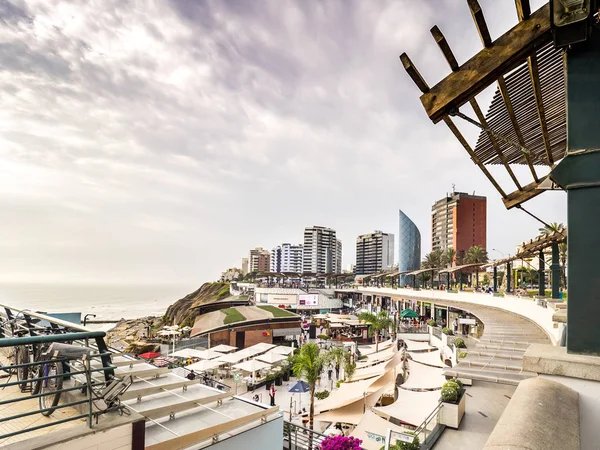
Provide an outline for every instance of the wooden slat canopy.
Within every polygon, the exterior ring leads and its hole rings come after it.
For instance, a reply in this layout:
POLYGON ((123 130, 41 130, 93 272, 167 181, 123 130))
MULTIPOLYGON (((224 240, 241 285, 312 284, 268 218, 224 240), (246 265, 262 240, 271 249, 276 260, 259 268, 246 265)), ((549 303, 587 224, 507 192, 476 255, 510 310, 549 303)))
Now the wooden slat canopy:
POLYGON ((566 154, 566 96, 563 53, 552 45, 549 3, 531 14, 529 0, 514 0, 519 23, 495 40, 491 37, 482 9, 477 0, 466 0, 484 48, 461 65, 457 61, 446 38, 436 25, 430 30, 452 72, 431 89, 410 58, 404 52, 400 57, 405 70, 421 91, 421 101, 427 114, 435 124, 443 120, 471 158, 501 195, 506 208, 515 207, 543 192, 540 186, 547 178, 549 171, 566 154), (465 139, 455 122, 461 119, 480 128, 479 139, 474 147, 465 139), (487 114, 483 114, 476 98, 482 91, 496 83, 496 92, 487 114), (486 166, 502 165, 510 177, 512 186, 502 186, 486 166), (510 165, 527 165, 531 179, 524 182, 518 179, 510 165), (474 112, 461 108, 468 103, 474 112))

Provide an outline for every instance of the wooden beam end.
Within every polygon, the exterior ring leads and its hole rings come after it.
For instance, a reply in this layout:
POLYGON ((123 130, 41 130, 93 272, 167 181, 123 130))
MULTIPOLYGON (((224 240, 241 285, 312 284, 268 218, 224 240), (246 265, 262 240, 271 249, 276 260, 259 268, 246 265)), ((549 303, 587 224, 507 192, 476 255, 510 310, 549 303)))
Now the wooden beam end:
POLYGON ((404 68, 413 81, 421 91, 423 93, 427 93, 430 89, 428 85, 406 53, 401 53, 400 58, 404 68))

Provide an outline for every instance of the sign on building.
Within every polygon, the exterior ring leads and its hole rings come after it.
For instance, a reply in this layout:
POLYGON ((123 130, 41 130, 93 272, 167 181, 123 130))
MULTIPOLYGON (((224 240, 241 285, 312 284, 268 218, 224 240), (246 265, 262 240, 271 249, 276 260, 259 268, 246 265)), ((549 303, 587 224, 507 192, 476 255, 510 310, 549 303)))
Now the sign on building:
POLYGON ((299 305, 302 306, 318 306, 319 304, 318 298, 318 294, 303 294, 299 295, 299 305))

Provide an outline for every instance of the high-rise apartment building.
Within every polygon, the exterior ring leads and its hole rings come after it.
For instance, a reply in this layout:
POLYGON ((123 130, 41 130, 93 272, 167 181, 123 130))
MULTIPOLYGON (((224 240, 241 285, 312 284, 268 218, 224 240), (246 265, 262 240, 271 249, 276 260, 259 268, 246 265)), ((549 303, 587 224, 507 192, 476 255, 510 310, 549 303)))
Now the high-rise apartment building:
MULTIPOLYGON (((420 231, 411 219, 401 210, 399 210, 398 260, 398 269, 401 273, 410 270, 419 270, 421 263, 421 238, 420 231)), ((400 277, 400 285, 406 285, 406 275, 402 274, 400 277)))
POLYGON ((248 270, 251 272, 266 272, 270 271, 270 253, 268 250, 264 250, 262 247, 258 247, 249 251, 248 266, 248 270))
POLYGON ((305 228, 304 235, 303 258, 303 272, 308 273, 341 273, 341 257, 342 249, 341 242, 337 239, 335 230, 326 227, 318 226, 314 226, 305 228))
POLYGON ((390 233, 386 233, 377 230, 372 233, 361 235, 356 238, 356 258, 355 273, 360 275, 377 273, 383 271, 391 269, 394 263, 394 235, 390 233))
POLYGON ((486 248, 486 230, 487 200, 485 196, 478 196, 460 192, 455 192, 434 203, 432 209, 432 250, 440 249, 445 250, 453 248, 457 255, 475 245, 486 248))
POLYGON ((303 269, 303 249, 302 245, 292 245, 288 243, 284 243, 276 247, 271 250, 270 267, 271 272, 278 272, 276 273, 289 272, 302 273, 303 269))
POLYGON ((248 258, 242 258, 241 268, 243 276, 244 274, 245 276, 248 272, 248 268, 249 264, 248 258))

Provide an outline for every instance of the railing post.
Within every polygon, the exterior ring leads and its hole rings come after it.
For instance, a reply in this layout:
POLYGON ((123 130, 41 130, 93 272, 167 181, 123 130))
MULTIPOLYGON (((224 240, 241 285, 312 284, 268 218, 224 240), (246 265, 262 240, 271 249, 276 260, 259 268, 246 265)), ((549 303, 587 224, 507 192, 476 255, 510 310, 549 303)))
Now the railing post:
POLYGON ((114 376, 114 370, 109 367, 113 364, 109 353, 107 345, 102 337, 96 337, 95 339, 97 347, 99 352, 102 356, 101 357, 102 364, 104 368, 104 376, 106 382, 110 381, 114 376))

